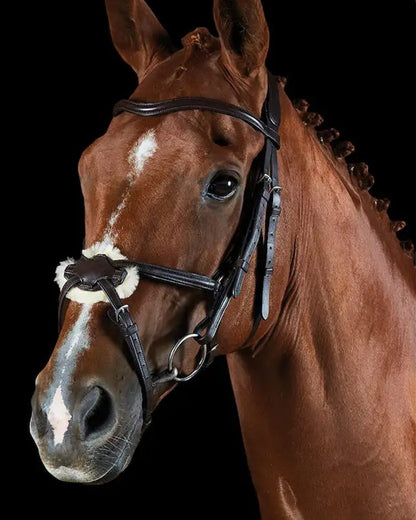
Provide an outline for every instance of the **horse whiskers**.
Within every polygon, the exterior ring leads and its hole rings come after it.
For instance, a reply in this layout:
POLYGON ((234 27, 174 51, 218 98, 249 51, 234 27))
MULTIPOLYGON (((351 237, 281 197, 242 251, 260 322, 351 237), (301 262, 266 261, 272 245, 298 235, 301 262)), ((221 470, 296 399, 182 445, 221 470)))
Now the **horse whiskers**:
POLYGON ((114 445, 108 446, 110 445, 105 444, 96 448, 96 452, 100 454, 101 457, 104 457, 110 460, 114 459, 115 455, 117 457, 124 452, 124 446, 114 445))
POLYGON ((123 444, 134 446, 134 443, 130 441, 126 435, 113 435, 112 439, 114 439, 118 441, 125 443, 123 444))
POLYGON ((127 446, 134 447, 134 442, 130 441, 127 435, 114 435, 108 439, 106 443, 96 448, 97 453, 98 453, 103 457, 109 460, 113 460, 115 456, 116 458, 123 453, 127 446))

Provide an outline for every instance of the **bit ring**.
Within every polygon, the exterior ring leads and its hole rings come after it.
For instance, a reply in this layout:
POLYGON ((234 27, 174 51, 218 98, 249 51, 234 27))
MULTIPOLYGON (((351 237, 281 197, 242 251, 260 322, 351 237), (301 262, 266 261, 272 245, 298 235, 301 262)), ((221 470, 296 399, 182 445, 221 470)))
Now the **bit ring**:
MULTIPOLYGON (((199 344, 200 352, 200 358, 196 366, 193 371, 188 374, 184 375, 177 375, 172 379, 178 382, 182 382, 187 381, 191 379, 196 375, 197 375, 205 363, 207 356, 208 350, 206 344, 199 344)), ((173 372, 176 368, 173 364, 175 355, 185 342, 191 339, 199 338, 200 334, 192 333, 181 338, 174 346, 171 351, 169 355, 168 364, 168 371, 173 372)))

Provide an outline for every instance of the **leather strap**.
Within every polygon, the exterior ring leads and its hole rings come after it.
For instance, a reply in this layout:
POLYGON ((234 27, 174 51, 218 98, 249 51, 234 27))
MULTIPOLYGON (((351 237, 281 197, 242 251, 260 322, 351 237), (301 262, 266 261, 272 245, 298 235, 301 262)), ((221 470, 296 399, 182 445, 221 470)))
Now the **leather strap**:
POLYGON ((261 233, 264 217, 269 199, 270 195, 270 183, 266 176, 259 181, 260 186, 257 190, 257 196, 255 200, 253 212, 243 245, 242 249, 236 263, 237 272, 235 278, 232 290, 232 295, 235 299, 239 296, 245 277, 248 271, 253 254, 258 244, 261 233))
MULTIPOLYGON (((221 282, 220 289, 213 302, 210 310, 207 316, 195 327, 194 332, 198 334, 199 338, 198 342, 201 344, 206 344, 208 349, 208 353, 210 353, 216 348, 215 337, 225 312, 232 298, 232 294, 231 287, 235 276, 235 272, 233 269, 221 282)), ((208 355, 208 360, 211 358, 208 355)))
POLYGON ((74 276, 70 277, 67 281, 62 288, 60 292, 58 304, 58 334, 61 329, 63 321, 63 311, 64 303, 66 299, 68 292, 74 287, 78 285, 80 281, 78 276, 74 276))
POLYGON ((123 99, 116 103, 113 110, 113 115, 116 116, 123 112, 128 112, 139 116, 150 117, 165 115, 179 111, 202 110, 227 115, 242 120, 254 129, 261 133, 275 144, 276 148, 280 148, 280 138, 278 133, 274 127, 270 127, 260 119, 244 109, 235 105, 227 103, 214 99, 198 97, 185 97, 153 102, 137 101, 129 99, 123 99))
POLYGON ((111 306, 112 312, 109 314, 112 321, 117 324, 129 349, 130 355, 136 372, 139 377, 142 388, 143 410, 143 419, 145 427, 150 423, 153 406, 153 382, 150 370, 145 357, 143 347, 140 340, 138 328, 131 316, 128 307, 122 303, 113 284, 106 278, 102 278, 97 281, 97 283, 107 296, 111 306))
POLYGON ((275 246, 275 239, 277 223, 281 212, 281 188, 278 184, 278 168, 276 151, 272 149, 270 156, 270 162, 271 194, 268 206, 268 215, 266 215, 265 234, 265 239, 264 243, 266 248, 265 255, 265 262, 263 276, 262 299, 262 312, 261 310, 262 319, 267 320, 269 313, 270 287, 271 278, 274 268, 275 246))
POLYGON ((138 268, 141 277, 189 288, 198 289, 216 292, 220 286, 217 281, 207 276, 199 274, 151 264, 128 260, 111 261, 114 266, 124 268, 130 266, 134 266, 138 268))
MULTIPOLYGON (((262 306, 261 313, 262 319, 266 320, 269 314, 270 290, 271 277, 273 273, 275 252, 275 238, 278 219, 281 213, 281 188, 279 185, 278 166, 277 151, 272 141, 268 140, 265 144, 265 161, 264 174, 271 184, 270 188, 271 192, 266 218, 265 231, 265 263, 263 276, 262 299, 262 306)), ((280 102, 277 89, 269 88, 269 94, 264 108, 265 116, 268 125, 278 132, 281 114, 280 102)))
MULTIPOLYGON (((260 186, 257 192, 257 198, 254 203, 254 209, 247 232, 243 247, 236 263, 237 272, 233 287, 233 297, 237 298, 240 293, 245 276, 248 271, 251 259, 258 244, 262 231, 263 222, 266 214, 265 235, 265 243, 266 251, 264 256, 265 262, 262 275, 263 279, 262 283, 261 316, 263 320, 267 319, 269 312, 270 281, 273 269, 275 250, 275 238, 277 222, 281 212, 281 201, 278 174, 277 148, 274 140, 266 139, 264 150, 264 162, 262 175, 258 182, 260 186)), ((273 81, 273 77, 269 74, 269 86, 268 95, 264 108, 264 115, 267 127, 272 129, 274 134, 278 132, 280 121, 280 105, 278 93, 273 81)))

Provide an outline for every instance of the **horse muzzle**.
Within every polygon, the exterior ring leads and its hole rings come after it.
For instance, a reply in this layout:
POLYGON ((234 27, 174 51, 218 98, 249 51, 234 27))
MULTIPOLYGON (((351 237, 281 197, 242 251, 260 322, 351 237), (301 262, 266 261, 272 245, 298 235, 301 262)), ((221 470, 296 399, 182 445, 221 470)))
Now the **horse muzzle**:
MULTIPOLYGON (((108 482, 119 475, 130 462, 141 435, 143 424, 143 413, 138 413, 132 414, 128 412, 132 403, 119 404, 115 392, 97 384, 81 384, 74 390, 60 386, 45 395, 38 386, 32 398, 32 414, 30 426, 31 434, 38 448, 41 459, 47 471, 60 480, 88 484, 96 484, 108 482)), ((141 390, 138 386, 136 400, 141 398, 141 390)))

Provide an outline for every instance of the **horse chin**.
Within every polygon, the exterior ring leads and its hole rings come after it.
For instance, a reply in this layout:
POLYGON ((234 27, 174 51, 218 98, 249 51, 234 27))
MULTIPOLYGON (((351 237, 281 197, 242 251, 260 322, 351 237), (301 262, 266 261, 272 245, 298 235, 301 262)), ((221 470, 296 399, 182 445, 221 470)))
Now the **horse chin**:
POLYGON ((137 446, 141 438, 142 428, 142 420, 137 420, 132 426, 127 434, 122 432, 126 429, 118 428, 102 445, 92 445, 87 449, 83 449, 81 454, 70 464, 63 464, 56 460, 52 460, 48 457, 43 457, 41 446, 38 446, 42 462, 49 473, 60 481, 89 485, 96 485, 108 483, 116 478, 127 468, 131 461, 137 446))

